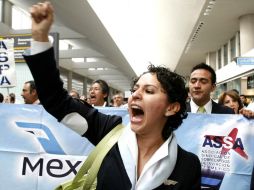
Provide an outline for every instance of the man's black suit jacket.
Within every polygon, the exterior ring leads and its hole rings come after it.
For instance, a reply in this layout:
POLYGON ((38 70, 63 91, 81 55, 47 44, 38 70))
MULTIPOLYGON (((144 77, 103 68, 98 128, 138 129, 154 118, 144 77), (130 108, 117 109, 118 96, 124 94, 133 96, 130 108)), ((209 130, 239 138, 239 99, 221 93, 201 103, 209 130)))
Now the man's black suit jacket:
MULTIPOLYGON (((213 101, 212 102, 212 112, 210 113, 219 114, 234 114, 234 113, 233 109, 230 108, 219 104, 213 101)), ((189 101, 186 105, 186 110, 187 112, 191 112, 191 109, 189 101)))

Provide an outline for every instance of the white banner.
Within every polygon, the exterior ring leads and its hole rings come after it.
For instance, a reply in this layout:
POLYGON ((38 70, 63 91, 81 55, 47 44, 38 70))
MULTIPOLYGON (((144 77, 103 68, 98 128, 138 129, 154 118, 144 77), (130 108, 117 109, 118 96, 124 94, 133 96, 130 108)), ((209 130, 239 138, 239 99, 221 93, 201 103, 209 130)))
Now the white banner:
MULTIPOLYGON (((0 104, 0 190, 46 190, 53 189, 61 183, 65 182, 73 178, 92 149, 93 146, 86 138, 82 137, 60 123, 44 110, 42 106, 34 105, 24 105, 0 104)), ((175 132, 177 138, 178 144, 185 149, 198 155, 202 166, 202 176, 201 180, 203 189, 224 190, 250 190, 250 179, 254 161, 254 120, 247 119, 239 114, 189 114, 183 123, 175 132)), ((116 114, 123 117, 123 125, 127 126, 129 121, 128 109, 108 107, 109 108, 99 108, 100 112, 112 115, 116 114)))
POLYGON ((16 72, 15 68, 14 49, 14 39, 3 39, 5 40, 0 40, 0 87, 11 87, 16 86, 16 72))

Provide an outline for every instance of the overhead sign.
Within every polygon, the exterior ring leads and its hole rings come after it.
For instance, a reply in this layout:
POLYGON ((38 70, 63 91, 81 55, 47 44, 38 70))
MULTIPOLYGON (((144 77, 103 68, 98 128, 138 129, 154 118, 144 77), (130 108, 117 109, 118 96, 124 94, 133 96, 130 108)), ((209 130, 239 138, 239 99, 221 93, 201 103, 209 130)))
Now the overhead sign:
MULTIPOLYGON (((25 63, 25 60, 24 60, 22 55, 25 50, 31 47, 32 34, 14 34, 12 35, 0 36, 0 39, 13 39, 14 41, 14 52, 15 62, 18 63, 25 63)), ((57 33, 50 33, 49 36, 50 39, 52 39, 52 43, 55 51, 55 57, 58 64, 59 55, 58 52, 59 47, 58 46, 59 34, 57 33)))
POLYGON ((237 57, 236 60, 237 65, 254 65, 254 57, 237 57))

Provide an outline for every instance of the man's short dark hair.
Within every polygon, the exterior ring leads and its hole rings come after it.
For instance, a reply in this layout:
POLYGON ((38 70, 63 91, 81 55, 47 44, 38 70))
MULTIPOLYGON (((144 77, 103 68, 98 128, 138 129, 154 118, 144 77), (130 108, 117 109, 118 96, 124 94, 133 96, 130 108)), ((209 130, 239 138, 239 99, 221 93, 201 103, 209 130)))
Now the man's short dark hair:
POLYGON ((204 63, 201 63, 197 65, 192 68, 191 73, 195 71, 195 70, 202 69, 206 70, 211 73, 211 78, 212 84, 215 84, 216 82, 216 74, 213 68, 210 66, 204 63))
POLYGON ((36 90, 36 86, 34 81, 32 80, 25 82, 25 84, 30 84, 30 93, 34 90, 36 90))

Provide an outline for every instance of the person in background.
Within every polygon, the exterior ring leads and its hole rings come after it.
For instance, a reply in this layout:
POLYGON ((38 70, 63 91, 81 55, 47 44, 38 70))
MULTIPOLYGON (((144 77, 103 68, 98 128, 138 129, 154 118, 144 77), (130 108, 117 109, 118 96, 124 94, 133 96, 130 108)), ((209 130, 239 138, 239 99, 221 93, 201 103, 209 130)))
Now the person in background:
POLYGON ((239 95, 239 91, 236 89, 232 89, 232 91, 233 91, 239 95))
POLYGON ((193 67, 191 73, 189 83, 189 91, 191 98, 190 102, 187 102, 187 110, 188 112, 197 113, 205 113, 212 114, 210 113, 225 114, 234 114, 234 111, 230 108, 218 104, 210 98, 212 92, 215 90, 216 86, 216 74, 212 67, 208 66, 204 62, 193 67))
POLYGON ((15 96, 16 97, 14 93, 9 93, 11 94, 7 95, 4 101, 6 103, 10 103, 14 104, 15 102, 15 98, 16 100, 15 96))
POLYGON ((87 101, 87 99, 85 95, 81 95, 80 98, 81 100, 86 101, 87 101))
MULTIPOLYGON (((178 128, 187 116, 185 103, 187 96, 184 79, 175 73, 164 67, 157 67, 150 65, 147 71, 133 81, 132 90, 132 94, 128 100, 128 108, 130 121, 130 125, 125 127, 118 141, 110 150, 103 160, 97 175, 97 190, 108 189, 119 189, 123 190, 136 189, 167 189, 171 188, 182 190, 200 190, 201 172, 201 166, 198 157, 192 153, 185 151, 178 145, 173 131, 178 128)), ((105 115, 89 104, 78 101, 69 96, 67 92, 63 87, 56 64, 53 47, 49 44, 48 34, 53 21, 53 8, 49 2, 35 4, 30 10, 32 21, 32 39, 30 55, 23 55, 36 82, 40 98, 45 109, 60 121, 73 112, 78 114, 86 121, 89 126, 85 127, 83 121, 77 121, 79 129, 75 131, 90 140, 89 141, 95 145, 109 132, 119 124, 122 123, 122 117, 114 115, 105 115)))
POLYGON ((26 104, 40 104, 40 102, 38 98, 37 90, 35 84, 36 83, 32 80, 30 81, 25 82, 23 87, 21 96, 23 97, 25 105, 26 104))
POLYGON ((248 105, 249 104, 245 95, 241 94, 240 97, 242 103, 244 107, 247 107, 248 105))
POLYGON ((239 95, 234 91, 232 90, 228 90, 230 91, 223 92, 220 96, 218 102, 220 104, 229 107, 233 109, 235 114, 243 114, 245 117, 252 118, 254 117, 254 112, 250 110, 245 109, 243 105, 239 95))
POLYGON ((238 94, 234 91, 232 90, 224 92, 220 95, 218 102, 219 104, 232 108, 234 110, 235 114, 239 114, 239 112, 243 107, 243 105, 238 94))
POLYGON ((116 107, 121 107, 124 103, 124 98, 122 93, 120 92, 119 92, 114 95, 113 96, 113 105, 111 106, 116 107))
POLYGON ((80 96, 77 90, 76 89, 72 89, 69 93, 70 96, 74 98, 80 99, 80 96))
POLYGON ((86 102, 91 105, 90 97, 89 96, 86 98, 86 102))
POLYGON ((108 105, 109 87, 105 80, 98 79, 98 80, 93 81, 89 90, 90 104, 94 106, 101 106, 105 107, 106 106, 110 106, 108 105))
POLYGON ((90 98, 85 96, 86 95, 81 95, 80 97, 80 101, 81 100, 88 103, 89 105, 90 103, 90 98))
POLYGON ((4 99, 4 97, 2 93, 0 93, 0 103, 3 103, 4 99))

